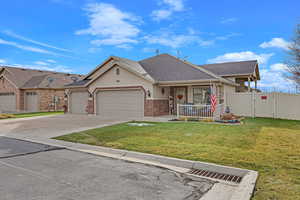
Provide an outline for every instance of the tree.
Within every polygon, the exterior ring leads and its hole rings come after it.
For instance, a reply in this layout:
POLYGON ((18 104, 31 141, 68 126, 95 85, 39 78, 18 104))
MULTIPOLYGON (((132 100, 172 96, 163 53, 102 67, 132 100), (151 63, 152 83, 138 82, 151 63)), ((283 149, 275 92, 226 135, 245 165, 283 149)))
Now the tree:
POLYGON ((300 24, 298 24, 296 28, 295 35, 293 39, 289 48, 290 49, 289 52, 290 58, 288 62, 287 63, 287 77, 294 82, 297 86, 298 87, 300 87, 300 24))

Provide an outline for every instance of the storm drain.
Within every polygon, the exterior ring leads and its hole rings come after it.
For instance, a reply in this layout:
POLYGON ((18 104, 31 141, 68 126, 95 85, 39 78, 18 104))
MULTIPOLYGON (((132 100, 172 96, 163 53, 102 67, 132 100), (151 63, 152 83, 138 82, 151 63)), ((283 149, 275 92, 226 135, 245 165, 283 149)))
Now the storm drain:
POLYGON ((242 177, 233 175, 226 174, 215 172, 213 172, 205 170, 196 169, 192 169, 187 173, 191 174, 206 177, 212 178, 225 181, 237 183, 240 183, 242 179, 242 177))

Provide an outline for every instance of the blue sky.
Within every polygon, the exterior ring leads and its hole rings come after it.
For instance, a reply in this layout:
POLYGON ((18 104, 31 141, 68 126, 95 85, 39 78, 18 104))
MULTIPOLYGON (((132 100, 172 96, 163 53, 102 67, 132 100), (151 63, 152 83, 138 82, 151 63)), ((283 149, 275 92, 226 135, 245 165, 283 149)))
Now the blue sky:
POLYGON ((296 24, 300 22, 300 1, 296 0, 259 0, 222 0, 208 1, 186 0, 149 0, 145 1, 135 0, 108 0, 104 1, 84 0, 12 0, 1 2, 0 23, 0 64, 77 73, 87 73, 108 57, 112 55, 138 60, 155 55, 155 50, 158 49, 162 53, 177 55, 178 50, 181 58, 185 57, 194 64, 259 59, 262 80, 258 86, 263 87, 275 88, 279 90, 288 90, 292 88, 291 84, 281 76, 287 59, 287 47, 292 37, 296 24))

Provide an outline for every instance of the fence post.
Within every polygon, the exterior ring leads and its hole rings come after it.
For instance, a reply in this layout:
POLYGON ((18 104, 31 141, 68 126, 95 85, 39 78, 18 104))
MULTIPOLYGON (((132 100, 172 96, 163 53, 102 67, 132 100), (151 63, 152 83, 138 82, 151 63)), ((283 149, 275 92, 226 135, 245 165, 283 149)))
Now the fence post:
POLYGON ((177 104, 177 116, 178 120, 180 115, 179 114, 179 104, 177 104))
POLYGON ((251 110, 252 118, 256 117, 255 116, 255 93, 253 90, 251 93, 251 110))
POLYGON ((273 99, 273 118, 277 118, 277 100, 278 94, 277 96, 275 92, 272 93, 273 99))

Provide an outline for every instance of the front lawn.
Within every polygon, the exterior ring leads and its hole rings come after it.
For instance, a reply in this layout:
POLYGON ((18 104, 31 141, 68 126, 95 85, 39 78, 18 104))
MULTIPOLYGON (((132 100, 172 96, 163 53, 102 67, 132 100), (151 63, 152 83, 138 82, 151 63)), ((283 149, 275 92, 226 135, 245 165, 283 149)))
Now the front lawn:
POLYGON ((300 199, 300 121, 279 120, 260 118, 253 119, 246 118, 243 125, 223 125, 194 122, 183 122, 153 123, 155 126, 139 127, 128 126, 127 123, 96 129, 89 130, 78 133, 57 137, 56 139, 89 144, 129 150, 162 155, 185 159, 209 162, 259 171, 259 178, 254 198, 254 200, 293 200, 300 199))
POLYGON ((21 118, 34 117, 41 116, 52 115, 63 114, 63 112, 59 111, 55 111, 57 112, 42 112, 26 113, 10 114, 0 114, 0 119, 8 119, 21 118))

